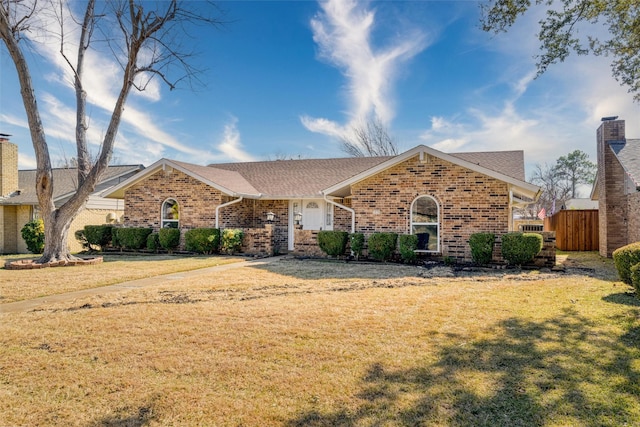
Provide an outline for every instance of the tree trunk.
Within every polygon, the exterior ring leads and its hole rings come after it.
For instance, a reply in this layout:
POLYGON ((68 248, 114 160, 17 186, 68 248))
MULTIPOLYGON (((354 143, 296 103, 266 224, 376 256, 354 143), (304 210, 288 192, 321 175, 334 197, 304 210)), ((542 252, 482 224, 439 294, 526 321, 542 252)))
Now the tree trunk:
POLYGON ((44 251, 41 257, 37 262, 42 263, 58 262, 60 261, 67 262, 78 258, 70 254, 68 246, 68 236, 71 223, 76 215, 70 216, 66 215, 66 219, 60 214, 61 210, 55 210, 47 217, 43 218, 45 231, 45 244, 44 251))

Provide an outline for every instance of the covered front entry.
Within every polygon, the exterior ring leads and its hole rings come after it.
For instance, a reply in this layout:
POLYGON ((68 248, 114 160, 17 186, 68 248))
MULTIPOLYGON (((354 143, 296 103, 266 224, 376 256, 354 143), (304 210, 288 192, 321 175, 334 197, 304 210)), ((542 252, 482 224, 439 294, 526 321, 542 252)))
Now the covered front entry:
POLYGON ((333 230, 333 206, 322 199, 301 199, 299 200, 291 200, 289 208, 289 250, 294 250, 294 230, 296 225, 301 225, 303 230, 333 230))

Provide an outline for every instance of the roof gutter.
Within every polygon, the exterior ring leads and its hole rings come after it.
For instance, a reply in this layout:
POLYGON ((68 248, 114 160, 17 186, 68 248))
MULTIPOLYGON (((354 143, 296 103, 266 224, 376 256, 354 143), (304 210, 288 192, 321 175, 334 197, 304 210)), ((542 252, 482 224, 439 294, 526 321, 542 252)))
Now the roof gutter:
POLYGON ((329 199, 327 195, 323 193, 323 197, 325 201, 339 208, 349 211, 351 214, 351 233, 355 233, 355 210, 329 199))
POLYGON ((239 198, 223 204, 217 206, 215 212, 216 212, 215 227, 215 228, 219 228, 219 212, 221 208, 229 206, 242 201, 245 197, 241 196, 239 198))

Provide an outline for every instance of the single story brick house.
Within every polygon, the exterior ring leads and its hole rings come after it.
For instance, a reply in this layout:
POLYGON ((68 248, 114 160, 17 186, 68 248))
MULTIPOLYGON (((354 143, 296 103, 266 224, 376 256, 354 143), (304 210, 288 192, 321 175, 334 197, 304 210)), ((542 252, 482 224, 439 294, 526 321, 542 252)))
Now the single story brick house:
POLYGON ((390 232, 419 235, 419 252, 470 260, 469 237, 474 232, 491 232, 501 235, 513 229, 513 208, 519 204, 530 203, 540 195, 540 188, 525 181, 523 151, 482 152, 447 154, 421 144, 397 156, 291 160, 214 164, 202 166, 163 158, 141 172, 104 193, 105 198, 124 198, 124 225, 135 227, 177 227, 183 230, 200 227, 241 228, 245 230, 244 251, 248 253, 289 253, 320 254, 314 238, 319 230, 338 230, 363 233, 367 236, 375 232, 390 232))
MULTIPOLYGON (((38 217, 39 205, 35 188, 36 178, 36 170, 18 170, 18 146, 5 137, 0 137, 0 253, 28 253, 27 247, 21 235, 21 230, 25 224, 38 217)), ((69 248, 72 252, 82 251, 82 246, 74 237, 73 233, 88 224, 116 223, 124 213, 122 200, 102 198, 99 194, 106 189, 130 177, 144 168, 142 165, 110 166, 91 195, 85 207, 70 225, 69 248)), ((75 193, 77 182, 77 170, 73 168, 53 168, 54 190, 53 199, 55 206, 60 206, 75 193)))
POLYGON ((597 129, 597 157, 598 169, 590 199, 599 201, 599 251, 601 256, 611 257, 614 250, 627 244, 640 241, 640 139, 627 139, 625 133, 625 120, 619 120, 615 117, 602 118, 601 126, 597 129))

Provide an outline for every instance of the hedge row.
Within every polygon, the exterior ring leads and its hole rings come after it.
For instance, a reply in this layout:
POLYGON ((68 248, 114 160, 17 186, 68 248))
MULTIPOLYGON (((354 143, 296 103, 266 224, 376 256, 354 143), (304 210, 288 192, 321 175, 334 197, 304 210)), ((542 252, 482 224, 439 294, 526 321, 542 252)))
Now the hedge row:
MULTIPOLYGON (((84 229, 76 231, 75 236, 88 250, 101 250, 109 246, 131 250, 147 249, 155 252, 161 249, 171 252, 179 247, 181 234, 180 229, 170 228, 160 229, 158 233, 153 233, 153 229, 137 227, 120 228, 109 225, 86 225, 84 229)), ((184 234, 186 251, 206 254, 210 254, 222 251, 233 254, 240 250, 244 234, 241 229, 226 229, 222 231, 216 228, 198 228, 187 230, 184 234)))
MULTIPOLYGON (((371 235, 368 240, 368 252, 370 257, 377 260, 384 261, 391 259, 397 249, 403 262, 409 263, 414 262, 417 257, 416 252, 418 245, 418 235, 399 235, 395 233, 379 232, 371 235)), ((520 265, 530 262, 543 248, 543 237, 537 233, 513 233, 503 234, 502 239, 502 253, 505 260, 511 265, 520 265)), ((319 231, 318 236, 318 245, 327 255, 336 257, 345 255, 348 240, 351 244, 351 250, 356 259, 361 256, 365 241, 363 233, 354 233, 350 235, 342 231, 319 231)), ((491 233, 475 233, 469 239, 473 261, 480 265, 488 264, 492 258, 495 235, 491 233)))
MULTIPOLYGON (((361 256, 365 241, 364 234, 360 233, 356 233, 350 234, 343 231, 329 231, 325 230, 319 232, 317 237, 318 245, 323 252, 330 256, 338 257, 345 254, 347 246, 347 242, 350 242, 353 255, 357 258, 361 256)), ((368 246, 369 256, 380 261, 387 261, 392 257, 396 249, 398 238, 398 234, 394 233, 373 233, 368 240, 368 246)), ((417 246, 417 236, 401 236, 400 251, 402 259, 406 262, 414 261, 416 256, 414 251, 417 246)))

